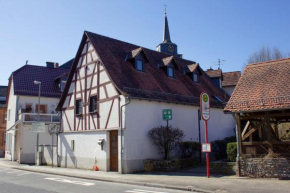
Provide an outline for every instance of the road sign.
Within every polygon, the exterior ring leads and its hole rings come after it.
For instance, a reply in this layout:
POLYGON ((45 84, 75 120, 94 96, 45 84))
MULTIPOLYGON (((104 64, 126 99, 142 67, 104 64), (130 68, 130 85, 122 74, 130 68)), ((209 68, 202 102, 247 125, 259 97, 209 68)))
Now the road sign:
POLYGON ((172 109, 164 109, 162 110, 163 120, 172 120, 172 109))
POLYGON ((209 96, 205 93, 201 93, 200 97, 200 101, 201 115, 202 119, 205 121, 209 120, 210 116, 210 103, 209 96))
POLYGON ((36 133, 45 132, 45 123, 43 122, 33 122, 32 125, 32 131, 36 133))
POLYGON ((202 143, 202 152, 207 153, 211 153, 211 143, 202 143))

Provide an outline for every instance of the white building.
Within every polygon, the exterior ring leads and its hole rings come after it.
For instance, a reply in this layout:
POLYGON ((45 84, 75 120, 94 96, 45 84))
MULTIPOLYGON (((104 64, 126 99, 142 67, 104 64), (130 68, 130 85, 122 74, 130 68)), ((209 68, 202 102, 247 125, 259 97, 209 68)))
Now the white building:
MULTIPOLYGON (((211 101, 211 117, 208 123, 209 129, 209 140, 212 141, 234 135, 235 122, 232 116, 223 113, 223 103, 230 98, 222 89, 218 88, 196 62, 182 59, 176 50, 178 46, 168 47, 169 52, 174 51, 174 55, 163 53, 89 32, 85 32, 69 74, 67 83, 57 108, 61 113, 61 131, 59 138, 57 153, 59 158, 58 165, 62 167, 68 167, 92 169, 95 163, 101 171, 116 171, 127 173, 143 170, 143 160, 151 158, 162 159, 148 137, 148 131, 154 127, 167 124, 162 119, 162 109, 172 109, 173 120, 168 123, 183 130, 185 134, 184 141, 198 141, 198 121, 199 97, 202 92, 208 93, 211 101)), ((201 127, 201 138, 204 142, 204 126, 202 122, 201 127)), ((166 47, 166 43, 171 44, 166 38, 162 46, 166 47)), ((163 47, 158 49, 162 51, 163 47)))
MULTIPOLYGON (((51 136, 48 131, 49 124, 58 125, 60 119, 55 110, 62 92, 61 90, 64 86, 68 71, 68 69, 58 68, 58 64, 55 65, 48 62, 46 67, 29 65, 25 65, 12 73, 9 79, 8 94, 6 140, 6 149, 5 158, 12 161, 17 161, 20 163, 35 163, 36 139, 36 133, 32 132, 32 124, 38 121, 38 97, 39 85, 34 84, 34 80, 41 81, 40 117, 39 118, 41 122, 45 122, 45 132, 40 134, 39 144, 44 145, 51 145, 51 136)), ((43 147, 44 148, 52 148, 49 146, 43 147)))

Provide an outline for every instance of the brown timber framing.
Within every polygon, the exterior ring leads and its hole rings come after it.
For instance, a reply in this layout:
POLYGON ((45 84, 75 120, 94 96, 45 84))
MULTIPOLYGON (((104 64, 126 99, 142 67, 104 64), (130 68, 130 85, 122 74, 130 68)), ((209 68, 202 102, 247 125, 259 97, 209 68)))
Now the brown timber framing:
POLYGON ((115 99, 113 99, 111 105, 109 113, 107 119, 105 128, 106 130, 110 119, 112 108, 114 104, 115 99))
POLYGON ((238 137, 237 135, 238 141, 238 147, 239 153, 241 156, 242 152, 242 147, 241 132, 241 122, 240 115, 241 114, 237 113, 235 115, 237 126, 237 131, 238 129, 237 133, 238 137))
MULTIPOLYGON (((89 98, 89 104, 90 104, 90 100, 92 88, 92 86, 94 79, 95 76, 92 76, 90 86, 88 100, 89 98)), ((89 119, 89 131, 90 129, 90 119, 91 117, 94 125, 95 130, 96 128, 94 121, 94 118, 91 114, 88 119, 89 119)), ((96 67, 96 63, 95 61, 93 69, 93 74, 95 71, 96 67)), ((90 105, 87 107, 90 109, 90 105)), ((99 94, 98 92, 97 94, 99 94)))

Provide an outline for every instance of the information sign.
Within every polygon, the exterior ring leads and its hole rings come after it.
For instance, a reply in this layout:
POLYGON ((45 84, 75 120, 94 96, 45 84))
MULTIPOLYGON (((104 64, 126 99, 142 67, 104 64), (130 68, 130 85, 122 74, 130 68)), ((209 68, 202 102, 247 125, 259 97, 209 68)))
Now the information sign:
POLYGON ((172 120, 172 109, 163 109, 162 112, 163 120, 172 120))
POLYGON ((36 133, 45 132, 45 123, 43 122, 33 122, 32 125, 32 131, 36 133))

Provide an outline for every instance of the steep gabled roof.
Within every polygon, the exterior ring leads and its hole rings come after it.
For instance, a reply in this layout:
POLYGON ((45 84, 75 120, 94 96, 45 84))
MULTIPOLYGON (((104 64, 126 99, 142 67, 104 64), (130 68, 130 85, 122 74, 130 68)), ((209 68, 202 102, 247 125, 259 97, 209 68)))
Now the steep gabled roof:
POLYGON ((229 72, 223 73, 222 77, 223 75, 222 87, 231 86, 236 86, 238 82, 240 77, 241 77, 241 72, 239 71, 235 71, 233 72, 229 72))
POLYGON ((75 58, 72 59, 61 65, 58 67, 61 68, 70 69, 73 63, 74 59, 75 58))
POLYGON ((58 84, 53 80, 61 75, 65 73, 68 73, 70 71, 68 69, 58 68, 49 68, 41 66, 28 65, 24 65, 24 66, 13 72, 11 77, 13 78, 14 92, 15 95, 38 96, 38 85, 35 85, 34 82, 36 80, 41 82, 41 96, 58 98, 61 96, 61 92, 59 86, 58 88, 58 84))
MULTIPOLYGON (((190 77, 183 74, 183 69, 195 63, 195 62, 176 57, 163 53, 151 50, 146 48, 142 48, 149 60, 145 65, 145 73, 136 71, 130 60, 125 60, 127 54, 133 50, 140 48, 140 46, 135 45, 114 39, 89 32, 85 32, 76 56, 77 59, 81 53, 81 48, 84 44, 87 36, 91 42, 106 70, 113 81, 117 89, 122 93, 126 95, 128 94, 132 97, 144 98, 145 99, 168 101, 194 104, 199 106, 199 97, 201 92, 207 92, 210 96, 217 96, 224 101, 227 101, 229 97, 226 93, 215 85, 202 69, 201 70, 200 83, 194 83, 190 77), (169 60, 173 59, 178 67, 175 74, 176 78, 169 78, 164 70, 158 67, 160 62, 167 58, 169 60)), ((67 84, 60 102, 58 106, 59 110, 62 106, 69 88, 69 84, 67 84)), ((72 80, 77 63, 75 59, 67 82, 72 80)), ((221 103, 212 97, 211 97, 213 106, 222 107, 221 103)))
POLYGON ((290 66, 290 58, 284 59, 260 63, 255 64, 247 65, 228 103, 225 108, 225 111, 239 112, 252 111, 270 110, 290 108, 290 66))

